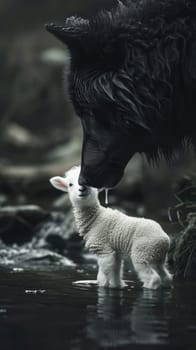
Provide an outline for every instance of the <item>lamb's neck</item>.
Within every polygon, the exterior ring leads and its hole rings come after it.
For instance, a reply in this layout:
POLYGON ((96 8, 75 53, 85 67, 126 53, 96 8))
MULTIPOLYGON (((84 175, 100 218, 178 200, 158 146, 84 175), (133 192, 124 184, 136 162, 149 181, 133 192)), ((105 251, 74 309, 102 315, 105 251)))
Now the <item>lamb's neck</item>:
POLYGON ((74 207, 73 209, 76 225, 80 235, 85 236, 91 229, 92 228, 95 221, 99 215, 101 210, 101 205, 98 203, 94 204, 94 205, 86 207, 74 207))

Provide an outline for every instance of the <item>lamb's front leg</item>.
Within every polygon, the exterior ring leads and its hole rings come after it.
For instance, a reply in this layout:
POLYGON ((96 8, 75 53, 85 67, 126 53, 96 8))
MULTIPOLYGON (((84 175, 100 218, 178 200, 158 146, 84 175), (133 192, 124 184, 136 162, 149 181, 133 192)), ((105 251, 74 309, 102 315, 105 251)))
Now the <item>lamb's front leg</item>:
POLYGON ((98 257, 98 271, 97 280, 98 284, 100 287, 113 288, 122 288, 126 285, 125 284, 122 279, 122 261, 121 256, 114 252, 107 255, 103 255, 98 257))

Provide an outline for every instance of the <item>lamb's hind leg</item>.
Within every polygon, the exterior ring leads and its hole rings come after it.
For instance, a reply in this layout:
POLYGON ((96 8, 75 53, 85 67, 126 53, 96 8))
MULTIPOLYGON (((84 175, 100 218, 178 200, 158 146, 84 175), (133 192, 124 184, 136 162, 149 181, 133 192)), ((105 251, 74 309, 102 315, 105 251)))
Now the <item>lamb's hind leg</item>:
POLYGON ((143 286, 144 288, 153 289, 157 289, 160 287, 161 283, 161 279, 159 275, 155 269, 149 264, 148 263, 144 263, 136 262, 132 261, 136 272, 138 275, 139 279, 143 282, 143 286))
POLYGON ((123 288, 125 285, 122 279, 122 261, 121 256, 114 252, 112 253, 107 255, 101 256, 98 258, 98 269, 99 267, 97 278, 98 285, 101 287, 116 288, 123 288))
POLYGON ((157 272, 161 278, 161 282, 162 286, 167 288, 171 287, 172 283, 172 276, 168 270, 165 264, 165 263, 163 264, 154 266, 154 268, 157 272))

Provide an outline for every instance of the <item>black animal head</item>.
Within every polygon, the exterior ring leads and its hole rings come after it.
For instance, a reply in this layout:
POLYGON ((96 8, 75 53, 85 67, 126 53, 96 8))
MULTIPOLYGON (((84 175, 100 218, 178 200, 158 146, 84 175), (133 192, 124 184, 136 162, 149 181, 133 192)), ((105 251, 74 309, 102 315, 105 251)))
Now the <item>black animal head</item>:
MULTIPOLYGON (((126 55, 126 50, 125 37, 127 34, 119 28, 119 17, 126 8, 120 3, 117 10, 112 12, 103 12, 91 20, 75 17, 68 18, 63 26, 52 24, 46 26, 47 30, 53 34, 64 43, 68 46, 71 54, 71 68, 69 78, 69 90, 72 101, 76 111, 81 120, 83 131, 83 145, 80 182, 97 187, 112 187, 121 179, 125 167, 131 156, 135 153, 135 149, 130 149, 130 135, 127 131, 130 126, 130 122, 124 113, 124 99, 126 99, 126 88, 125 84, 117 80, 116 73, 120 70, 124 63, 126 55), (122 134, 123 126, 124 122, 126 125, 126 133, 122 134), (117 109, 116 102, 117 97, 119 105, 117 109)), ((127 104, 126 109, 130 111, 127 104)), ((128 98, 126 103, 129 104, 128 98)), ((132 137, 134 139, 134 131, 132 137)))
MULTIPOLYGON (((168 40, 173 40, 174 49, 170 51, 164 47, 162 51, 155 35, 159 35, 168 27, 168 12, 167 1, 143 0, 131 1, 129 8, 119 3, 116 9, 110 12, 102 12, 90 20, 76 17, 69 17, 63 26, 52 24, 47 25, 47 29, 69 47, 71 55, 71 64, 69 76, 69 92, 76 111, 81 120, 83 131, 83 143, 81 167, 80 183, 96 187, 113 187, 121 179, 125 166, 135 152, 156 152, 168 139, 161 140, 165 125, 167 129, 169 124, 164 122, 169 118, 171 107, 171 96, 172 92, 171 79, 171 67, 179 58, 177 52, 178 41, 170 35, 168 40), (164 17, 161 6, 156 16, 152 10, 148 11, 148 21, 146 15, 137 9, 142 3, 151 4, 155 7, 157 2, 167 9, 164 17), (146 53, 153 49, 153 54, 148 57, 146 53)), ((171 0, 169 4, 174 4, 176 0, 171 0)))
POLYGON ((122 177, 126 164, 134 153, 140 150, 140 144, 138 147, 139 131, 142 130, 143 137, 148 130, 148 127, 142 119, 134 97, 133 88, 132 86, 132 96, 130 100, 130 79, 123 69, 127 58, 127 42, 129 39, 129 33, 121 26, 122 18, 126 14, 127 8, 119 2, 117 9, 111 12, 103 12, 90 20, 81 18, 73 17, 68 18, 63 26, 52 24, 47 25, 47 30, 53 34, 64 43, 68 46, 71 54, 71 67, 69 77, 69 90, 72 101, 76 111, 81 120, 83 131, 83 143, 80 182, 96 187, 113 187, 122 177))

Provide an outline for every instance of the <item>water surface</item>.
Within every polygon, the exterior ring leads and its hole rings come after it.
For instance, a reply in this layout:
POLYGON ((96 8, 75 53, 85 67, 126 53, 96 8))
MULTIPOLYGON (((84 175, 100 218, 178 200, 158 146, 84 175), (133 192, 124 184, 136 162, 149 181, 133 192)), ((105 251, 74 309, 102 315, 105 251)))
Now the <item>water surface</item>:
POLYGON ((166 290, 154 291, 142 290, 141 285, 136 281, 130 281, 128 287, 122 291, 112 290, 106 291, 94 285, 73 285, 74 281, 95 279, 96 273, 95 269, 83 266, 80 270, 76 267, 53 269, 42 271, 29 271, 1 269, 0 274, 0 349, 33 350, 46 349, 50 350, 105 349, 196 349, 196 283, 176 282, 173 290, 166 290))

